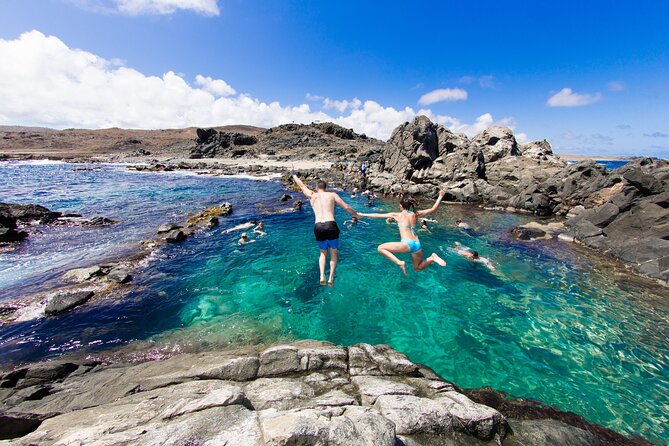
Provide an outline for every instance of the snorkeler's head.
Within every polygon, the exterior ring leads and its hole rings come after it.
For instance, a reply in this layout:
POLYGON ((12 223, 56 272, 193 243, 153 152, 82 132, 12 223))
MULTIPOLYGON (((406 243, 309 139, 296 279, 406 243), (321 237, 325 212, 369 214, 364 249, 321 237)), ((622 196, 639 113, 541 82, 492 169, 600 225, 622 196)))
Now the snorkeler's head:
POLYGON ((247 233, 245 232, 241 234, 241 238, 242 238, 246 239, 247 237, 247 233))
POLYGON ((472 251, 472 256, 474 259, 478 259, 479 257, 479 253, 476 251, 472 251))

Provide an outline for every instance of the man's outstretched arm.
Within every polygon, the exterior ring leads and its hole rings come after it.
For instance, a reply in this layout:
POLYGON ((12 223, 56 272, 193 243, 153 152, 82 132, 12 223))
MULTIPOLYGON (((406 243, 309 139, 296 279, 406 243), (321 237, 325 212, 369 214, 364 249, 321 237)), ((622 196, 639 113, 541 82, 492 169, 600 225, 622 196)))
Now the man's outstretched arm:
POLYGON ((359 214, 349 205, 337 194, 335 192, 335 202, 353 216, 355 217, 359 217, 359 214))
POLYGON ((307 198, 311 198, 313 191, 302 182, 293 170, 290 175, 293 180, 300 188, 302 192, 307 198))

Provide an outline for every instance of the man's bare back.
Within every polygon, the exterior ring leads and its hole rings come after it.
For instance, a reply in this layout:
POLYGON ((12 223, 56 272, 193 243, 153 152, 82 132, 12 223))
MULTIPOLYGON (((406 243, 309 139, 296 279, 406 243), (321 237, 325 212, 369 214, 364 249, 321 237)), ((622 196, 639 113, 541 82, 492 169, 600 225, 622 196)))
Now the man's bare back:
POLYGON ((311 205, 314 212, 316 223, 322 222, 335 221, 334 212, 335 207, 337 194, 331 192, 317 191, 311 195, 310 200, 311 205))

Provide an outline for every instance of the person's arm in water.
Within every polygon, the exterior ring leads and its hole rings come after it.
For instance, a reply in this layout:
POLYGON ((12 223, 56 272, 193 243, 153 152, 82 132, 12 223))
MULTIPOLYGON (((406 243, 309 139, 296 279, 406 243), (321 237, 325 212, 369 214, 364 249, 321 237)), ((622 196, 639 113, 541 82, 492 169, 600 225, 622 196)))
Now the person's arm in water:
POLYGON ((444 188, 440 189, 439 195, 437 199, 432 207, 428 209, 422 210, 416 212, 417 217, 423 217, 432 213, 436 211, 438 208, 445 194, 444 188))
POLYGON ((333 192, 335 203, 340 206, 353 216, 355 217, 359 217, 359 214, 349 205, 337 194, 333 192))
POLYGON ((300 188, 302 192, 307 198, 311 198, 314 192, 302 182, 293 169, 291 171, 290 175, 293 180, 300 188))

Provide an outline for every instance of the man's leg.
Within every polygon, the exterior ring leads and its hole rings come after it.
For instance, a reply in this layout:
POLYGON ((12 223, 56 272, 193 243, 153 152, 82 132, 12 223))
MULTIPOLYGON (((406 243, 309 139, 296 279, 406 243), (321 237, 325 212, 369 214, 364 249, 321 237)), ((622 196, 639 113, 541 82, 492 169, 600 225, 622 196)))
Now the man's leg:
POLYGON ((320 285, 326 285, 326 281, 325 270, 326 260, 327 250, 321 249, 320 250, 319 262, 320 276, 320 285))
POLYGON ((334 287, 334 281, 335 273, 338 262, 338 249, 336 248, 330 248, 329 253, 330 251, 330 274, 328 284, 330 287, 334 287))

